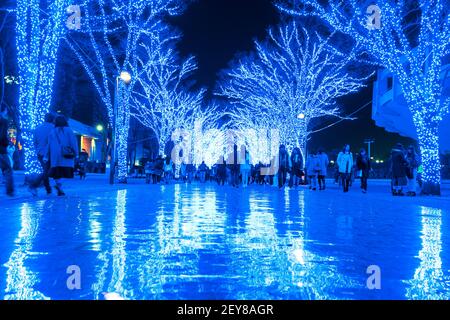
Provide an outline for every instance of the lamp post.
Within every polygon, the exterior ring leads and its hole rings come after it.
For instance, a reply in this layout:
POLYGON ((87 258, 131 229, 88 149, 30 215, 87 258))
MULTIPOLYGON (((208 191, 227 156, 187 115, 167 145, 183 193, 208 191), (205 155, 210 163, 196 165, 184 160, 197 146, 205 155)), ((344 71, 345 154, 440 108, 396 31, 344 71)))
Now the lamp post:
POLYGON ((115 96, 113 110, 113 122, 111 142, 113 146, 111 155, 110 168, 110 174, 109 181, 111 185, 114 184, 117 158, 116 134, 117 132, 117 115, 119 100, 119 80, 128 85, 131 81, 131 74, 126 71, 122 71, 119 76, 116 77, 115 96))
MULTIPOLYGON (((300 146, 301 154, 302 152, 303 161, 304 165, 306 163, 307 149, 307 144, 306 146, 307 141, 305 139, 305 144, 304 146, 300 146)), ((304 113, 301 113, 297 115, 297 118, 300 120, 305 120, 306 116, 304 113)))
POLYGON ((368 144, 368 158, 371 159, 371 146, 374 142, 375 144, 375 140, 371 138, 367 139, 365 139, 364 143, 367 144, 368 144))

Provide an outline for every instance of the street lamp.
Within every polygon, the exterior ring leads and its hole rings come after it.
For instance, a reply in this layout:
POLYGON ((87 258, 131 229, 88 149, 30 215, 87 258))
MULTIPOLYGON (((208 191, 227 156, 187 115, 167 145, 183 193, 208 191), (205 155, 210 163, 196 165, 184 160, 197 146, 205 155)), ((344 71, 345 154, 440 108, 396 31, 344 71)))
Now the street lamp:
POLYGON ((96 126, 96 130, 100 132, 102 132, 104 129, 103 125, 99 124, 96 126))
POLYGON ((367 144, 368 144, 368 155, 369 159, 373 158, 371 156, 371 145, 375 143, 375 140, 371 138, 367 138, 369 139, 365 139, 364 143, 367 144))
POLYGON ((128 85, 131 81, 132 78, 130 73, 127 71, 121 71, 121 73, 116 77, 115 96, 113 114, 113 122, 111 143, 113 144, 110 166, 110 175, 109 179, 110 184, 114 184, 115 173, 116 169, 116 155, 117 151, 116 142, 117 122, 119 97, 119 80, 123 82, 124 84, 128 85))
POLYGON ((301 113, 296 117, 301 120, 305 119, 305 114, 303 113, 301 113))
POLYGON ((126 84, 129 84, 131 81, 131 75, 130 73, 126 71, 122 71, 120 74, 119 78, 126 84))

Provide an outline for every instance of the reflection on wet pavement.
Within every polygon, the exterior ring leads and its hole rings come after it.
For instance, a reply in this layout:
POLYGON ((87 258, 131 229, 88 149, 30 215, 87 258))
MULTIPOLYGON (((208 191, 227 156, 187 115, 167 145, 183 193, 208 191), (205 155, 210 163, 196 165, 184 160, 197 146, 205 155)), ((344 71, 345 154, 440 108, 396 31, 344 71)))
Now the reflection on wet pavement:
POLYGON ((123 189, 76 193, 66 198, 49 198, 6 204, 0 213, 1 224, 0 229, 0 297, 7 299, 103 299, 105 293, 113 293, 127 299, 450 299, 448 224, 448 203, 443 201, 434 206, 432 202, 421 205, 407 199, 400 200, 372 195, 351 194, 345 197, 335 189, 325 193, 251 186, 247 189, 220 188, 214 185, 176 185, 159 186, 135 185, 123 189), (367 267, 377 265, 381 270, 381 290, 370 290, 366 287, 367 267), (67 268, 73 265, 79 266, 81 271, 81 290, 67 289, 67 268))

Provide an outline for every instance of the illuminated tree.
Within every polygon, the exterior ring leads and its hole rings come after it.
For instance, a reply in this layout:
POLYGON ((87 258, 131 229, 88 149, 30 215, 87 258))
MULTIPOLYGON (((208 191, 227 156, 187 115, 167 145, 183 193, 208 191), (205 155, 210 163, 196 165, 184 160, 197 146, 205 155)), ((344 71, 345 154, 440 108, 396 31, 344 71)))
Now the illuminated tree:
POLYGON ((20 81, 19 94, 19 115, 25 160, 26 174, 38 174, 42 170, 37 160, 33 144, 33 135, 35 127, 43 122, 45 114, 49 111, 52 95, 52 90, 57 60, 57 55, 61 37, 64 33, 67 1, 63 0, 54 0, 43 3, 37 0, 16 0, 16 33, 17 63, 20 81))
POLYGON ((188 135, 186 136, 191 138, 191 151, 189 161, 198 167, 203 161, 209 167, 219 163, 226 154, 226 132, 224 127, 221 128, 219 123, 224 113, 218 111, 224 108, 216 102, 212 102, 206 108, 201 110, 196 114, 195 119, 194 126, 187 131, 188 135))
MULTIPOLYGON (((177 15, 182 13, 184 1, 176 0, 124 0, 116 1, 101 0, 89 1, 85 0, 81 6, 82 15, 79 32, 71 33, 67 38, 67 42, 83 65, 107 109, 111 127, 116 124, 116 137, 118 160, 118 175, 119 181, 125 181, 128 173, 127 162, 127 153, 130 118, 130 103, 131 95, 140 76, 139 52, 142 43, 151 42, 153 38, 159 38, 163 35, 168 37, 172 36, 162 19, 167 16, 177 15), (128 85, 118 77, 124 70, 132 75, 128 85), (115 117, 115 108, 117 117, 115 117)), ((161 47, 155 47, 150 50, 159 50, 161 47)))
POLYGON ((429 0, 407 1, 377 0, 375 9, 368 10, 367 2, 353 0, 344 2, 336 0, 329 0, 324 2, 315 0, 293 1, 286 0, 278 3, 278 8, 284 12, 296 16, 308 16, 312 15, 320 17, 331 27, 353 39, 356 47, 370 54, 379 65, 388 69, 398 80, 404 94, 405 99, 412 114, 420 148, 424 171, 422 176, 423 184, 423 193, 440 195, 441 170, 439 154, 439 125, 444 116, 448 113, 450 98, 443 95, 443 89, 441 73, 444 63, 444 59, 449 56, 450 40, 450 31, 449 2, 444 0, 429 0), (368 18, 367 11, 372 13, 378 10, 380 21, 375 20, 379 17, 368 18), (380 23, 378 28, 375 23, 380 23))
POLYGON ((305 30, 299 29, 294 21, 287 25, 269 31, 269 40, 264 43, 256 42, 256 53, 238 60, 226 74, 224 82, 220 85, 218 94, 228 98, 236 106, 228 113, 234 126, 242 130, 246 128, 275 129, 279 130, 280 142, 290 148, 299 147, 304 151, 306 142, 309 136, 311 120, 327 116, 340 117, 340 109, 336 102, 337 98, 359 90, 367 78, 358 78, 349 74, 348 69, 354 58, 353 52, 345 55, 332 48, 329 37, 324 39, 317 34, 311 35, 305 30))
POLYGON ((202 104, 205 90, 191 91, 186 84, 191 74, 198 68, 193 56, 180 63, 173 49, 155 51, 147 45, 142 45, 146 52, 143 60, 142 66, 143 73, 137 80, 138 84, 133 94, 133 103, 132 110, 133 116, 145 126, 153 130, 159 142, 159 155, 164 154, 166 144, 171 140, 172 134, 175 130, 185 129, 186 130, 193 129, 195 120, 199 117, 202 112, 202 104))

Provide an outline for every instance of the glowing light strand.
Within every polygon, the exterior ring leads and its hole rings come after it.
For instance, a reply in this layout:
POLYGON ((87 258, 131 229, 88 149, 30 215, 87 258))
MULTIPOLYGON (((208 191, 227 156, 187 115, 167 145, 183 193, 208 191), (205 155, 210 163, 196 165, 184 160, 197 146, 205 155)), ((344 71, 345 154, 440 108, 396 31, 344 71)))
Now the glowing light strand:
POLYGON ((16 10, 16 41, 18 70, 20 78, 19 97, 19 116, 25 161, 26 175, 39 174, 42 169, 37 159, 33 144, 34 129, 43 122, 45 114, 49 111, 52 97, 52 90, 57 60, 57 55, 61 37, 65 29, 65 9, 68 1, 58 0, 51 1, 46 8, 41 7, 40 1, 34 0, 30 1, 18 0, 16 10), (48 14, 46 18, 42 18, 40 13, 41 9, 45 9, 48 14))
POLYGON ((239 59, 231 69, 227 71, 225 79, 220 86, 218 94, 227 98, 236 106, 228 112, 235 127, 244 130, 248 128, 275 129, 279 130, 281 144, 286 144, 288 148, 299 147, 304 151, 310 132, 309 124, 315 119, 326 116, 340 117, 340 110, 336 103, 337 98, 359 90, 363 86, 367 78, 357 78, 350 75, 346 69, 354 58, 353 52, 346 56, 339 53, 336 49, 330 50, 330 38, 324 39, 317 35, 312 36, 305 30, 300 30, 294 21, 284 26, 269 31, 269 40, 264 43, 256 42, 256 54, 239 59))
POLYGON ((98 92, 107 109, 111 127, 116 124, 116 133, 115 140, 117 145, 118 163, 118 180, 125 182, 128 174, 128 165, 127 154, 130 117, 130 98, 140 73, 137 53, 142 42, 168 30, 162 20, 165 16, 178 14, 182 12, 184 2, 176 0, 123 0, 119 1, 105 0, 90 1, 84 0, 82 7, 82 21, 80 30, 71 34, 66 40, 80 61, 98 92), (117 84, 116 80, 120 72, 126 70, 131 74, 131 82, 126 85, 120 81, 117 89, 118 93, 114 94, 117 84), (114 120, 114 108, 116 102, 118 118, 114 120), (113 101, 116 96, 119 101, 113 101))

